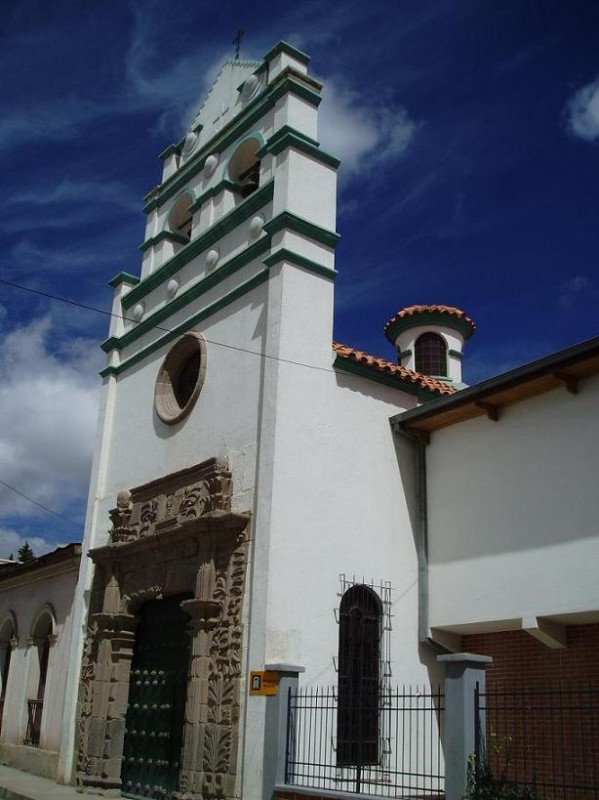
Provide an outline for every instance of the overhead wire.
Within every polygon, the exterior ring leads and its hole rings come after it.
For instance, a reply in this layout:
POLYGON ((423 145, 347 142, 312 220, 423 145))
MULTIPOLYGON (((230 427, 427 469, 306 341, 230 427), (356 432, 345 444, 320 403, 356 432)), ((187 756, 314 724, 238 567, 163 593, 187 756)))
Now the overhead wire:
POLYGON ((16 488, 4 481, 0 479, 0 484, 26 500, 35 505, 41 508, 45 511, 81 529, 82 524, 68 518, 37 500, 33 498, 16 488))
MULTIPOLYGON (((119 315, 103 309, 66 298, 62 296, 23 285, 0 277, 0 283, 15 289, 29 293, 51 300, 60 302, 88 311, 112 318, 118 318, 128 322, 132 322, 136 320, 119 315)), ((325 372, 335 372, 331 368, 310 365, 306 363, 247 349, 242 347, 212 340, 205 337, 205 341, 213 345, 293 365, 325 372)), ((0 484, 49 513, 71 524, 81 527, 81 525, 57 512, 4 481, 0 479, 0 484)), ((172 329, 155 324, 150 328, 168 333, 173 333, 172 329)))
MULTIPOLYGON (((63 297, 59 295, 32 288, 0 277, 0 283, 15 289, 29 293, 51 300, 64 303, 84 310, 100 314, 107 317, 121 319, 126 322, 137 322, 131 318, 128 318, 103 309, 63 297)), ((213 340, 205 337, 207 343, 220 347, 291 365, 333 374, 335 370, 329 367, 324 367, 248 349, 243 347, 213 340)), ((80 524, 71 520, 17 489, 4 481, 0 480, 1 484, 23 498, 36 505, 53 515, 81 528, 80 524)), ((172 329, 156 324, 152 324, 151 329, 173 334, 172 329)))
MULTIPOLYGON (((0 278, 0 283, 25 292, 31 293, 49 299, 65 303, 81 309, 98 313, 111 318, 117 318, 127 322, 137 322, 137 320, 117 314, 54 294, 31 288, 15 282, 0 278)), ((299 361, 248 349, 241 346, 224 343, 204 337, 206 342, 215 346, 248 354, 271 360, 322 372, 332 373, 336 372, 332 368, 309 364, 299 361)), ((174 333, 173 329, 156 324, 152 324, 149 329, 170 333, 174 333)))

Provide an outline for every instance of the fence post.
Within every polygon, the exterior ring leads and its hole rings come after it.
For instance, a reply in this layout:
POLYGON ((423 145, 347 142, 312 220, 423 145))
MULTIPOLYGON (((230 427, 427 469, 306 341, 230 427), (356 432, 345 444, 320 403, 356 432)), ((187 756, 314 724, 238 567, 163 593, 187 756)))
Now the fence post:
POLYGON ((263 774, 263 800, 271 800, 276 785, 285 783, 285 775, 287 740, 287 716, 289 689, 293 693, 298 691, 299 674, 305 671, 305 667, 283 664, 266 664, 265 670, 278 673, 278 690, 276 695, 266 696, 263 774))
POLYGON ((492 662, 493 657, 466 653, 455 653, 438 656, 437 660, 445 664, 445 705, 444 728, 445 791, 445 800, 462 800, 466 790, 468 759, 475 751, 476 722, 475 717, 475 689, 477 681, 482 694, 485 690, 485 665, 492 662))

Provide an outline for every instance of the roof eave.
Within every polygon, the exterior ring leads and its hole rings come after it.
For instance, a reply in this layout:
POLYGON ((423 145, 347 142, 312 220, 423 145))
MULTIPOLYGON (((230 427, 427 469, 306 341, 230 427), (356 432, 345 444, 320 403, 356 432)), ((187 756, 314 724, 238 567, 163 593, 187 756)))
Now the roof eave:
POLYGON ((451 395, 438 397, 421 407, 403 412, 391 418, 392 427, 402 430, 428 432, 468 419, 486 414, 492 418, 494 412, 505 406, 537 395, 563 385, 570 391, 576 391, 575 384, 579 379, 599 373, 599 336, 591 339, 486 380, 451 395), (512 398, 506 397, 510 390, 529 386, 530 392, 514 393, 512 398), (464 412, 461 417, 448 421, 447 414, 460 409, 464 412), (492 399, 501 394, 509 401, 493 404, 492 399), (543 384, 538 381, 544 377, 552 379, 543 384), (539 382, 538 387, 533 386, 535 381, 539 382))

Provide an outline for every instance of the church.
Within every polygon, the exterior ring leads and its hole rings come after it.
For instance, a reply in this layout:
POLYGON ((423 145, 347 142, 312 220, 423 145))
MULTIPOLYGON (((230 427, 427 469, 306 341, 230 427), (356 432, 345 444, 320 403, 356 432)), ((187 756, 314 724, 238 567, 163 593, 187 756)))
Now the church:
MULTIPOLYGON (((234 60, 225 64, 183 140, 164 150, 161 182, 145 198, 146 227, 139 275, 120 273, 111 280, 114 293, 102 380, 100 417, 78 577, 64 625, 57 625, 48 603, 49 644, 44 668, 50 675, 61 646, 62 687, 39 720, 37 743, 24 744, 26 716, 3 721, 0 740, 2 758, 31 745, 55 754, 48 776, 88 793, 141 798, 270 800, 280 783, 301 785, 304 791, 403 796, 388 776, 400 772, 394 750, 400 737, 379 701, 399 687, 442 684, 451 659, 469 652, 487 657, 487 675, 506 682, 573 677, 599 682, 599 598, 594 567, 599 556, 599 508, 595 486, 599 465, 599 339, 469 388, 462 381, 462 359, 476 324, 463 310, 441 303, 405 306, 380 326, 398 353, 393 363, 333 339, 337 159, 318 144, 318 112, 322 86, 308 72, 309 57, 282 41, 258 61, 234 60), (305 690, 334 686, 335 720, 323 740, 331 751, 326 767, 293 780, 289 745, 283 755, 284 777, 273 754, 273 710, 287 685, 305 690)), ((5 596, 0 573, 0 641, 2 645, 2 699, 24 709, 32 690, 10 666, 31 634, 19 619, 19 598, 5 596)), ((439 704, 431 710, 428 736, 440 742, 436 768, 429 758, 416 771, 439 775, 402 784, 428 797, 443 797, 442 725, 439 704)))

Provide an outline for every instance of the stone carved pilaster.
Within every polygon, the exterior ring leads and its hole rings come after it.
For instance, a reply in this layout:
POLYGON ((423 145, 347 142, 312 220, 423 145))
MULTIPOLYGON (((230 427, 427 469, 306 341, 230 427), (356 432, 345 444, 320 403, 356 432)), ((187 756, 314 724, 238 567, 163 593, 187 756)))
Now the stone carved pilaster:
POLYGON ((85 786, 92 786, 106 790, 117 790, 120 786, 120 775, 131 658, 133 653, 134 633, 137 621, 133 615, 98 613, 91 615, 83 656, 79 699, 78 728, 79 740, 77 765, 79 782, 85 786))
POLYGON ((241 616, 247 560, 247 516, 230 513, 231 478, 223 460, 212 460, 133 490, 119 493, 116 509, 109 513, 112 521, 111 544, 89 553, 97 565, 91 596, 90 619, 83 661, 79 701, 78 782, 104 794, 115 794, 120 787, 120 775, 131 662, 138 609, 145 601, 191 591, 193 598, 182 603, 182 608, 189 616, 190 660, 179 782, 176 800, 202 800, 234 797, 237 762, 242 633, 241 616))
POLYGON ((183 603, 182 608, 192 617, 189 627, 192 643, 181 772, 176 800, 188 800, 233 797, 235 790, 237 748, 238 744, 239 700, 241 665, 241 604, 244 588, 246 560, 246 543, 242 537, 235 537, 228 550, 216 548, 199 571, 196 598, 183 603))

